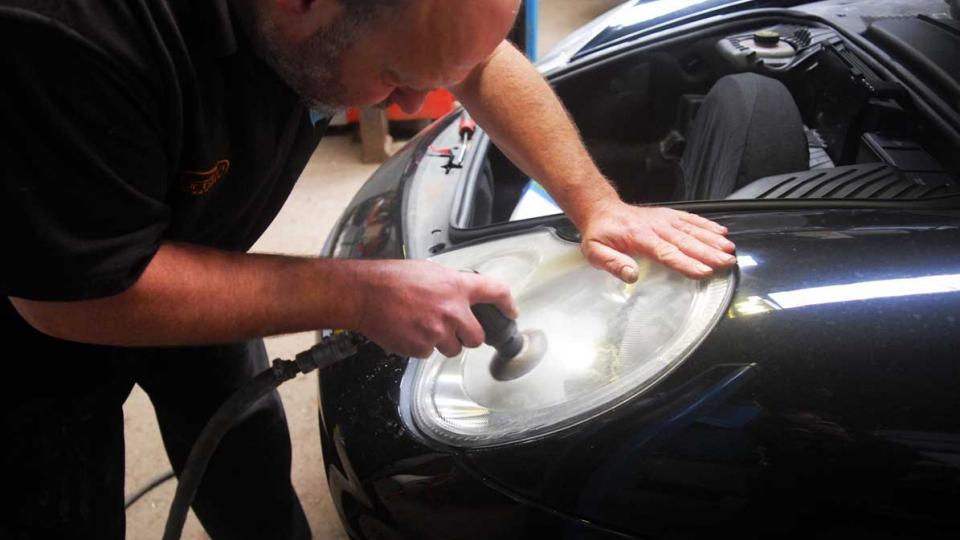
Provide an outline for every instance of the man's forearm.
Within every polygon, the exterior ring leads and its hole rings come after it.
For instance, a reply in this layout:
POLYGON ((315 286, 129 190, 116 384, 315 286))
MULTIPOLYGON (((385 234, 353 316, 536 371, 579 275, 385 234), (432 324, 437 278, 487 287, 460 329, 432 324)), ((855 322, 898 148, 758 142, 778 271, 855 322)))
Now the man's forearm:
POLYGON ((517 313, 508 286, 490 277, 453 270, 425 260, 342 260, 234 253, 190 245, 169 243, 162 245, 138 281, 123 293, 102 299, 72 302, 44 302, 10 298, 23 318, 41 332, 64 340, 115 346, 167 346, 217 344, 271 335, 328 328, 356 330, 391 352, 426 358, 435 347, 448 356, 457 355, 463 345, 475 347, 483 343, 483 331, 469 309, 472 304, 493 303, 513 319, 517 313))
POLYGON ((356 325, 359 303, 353 282, 356 278, 355 261, 328 260, 228 252, 189 245, 168 243, 162 245, 138 281, 123 293, 107 298, 76 302, 40 302, 12 299, 20 314, 37 329, 59 338, 81 342, 122 346, 198 345, 239 341, 255 337, 330 327, 350 327, 356 325))
POLYGON ((510 44, 504 42, 485 63, 480 66, 464 81, 451 89, 505 154, 525 172, 542 183, 576 224, 581 225, 594 206, 617 198, 615 190, 605 181, 587 152, 572 121, 550 87, 531 63, 510 44))
POLYGON ((638 274, 636 255, 650 257, 693 278, 707 277, 715 269, 735 264, 733 244, 724 238, 725 228, 704 218, 668 208, 641 208, 621 201, 616 191, 599 171, 587 152, 570 118, 552 90, 536 69, 512 46, 503 42, 490 57, 452 90, 499 147, 516 165, 543 184, 580 231, 582 239, 581 248, 590 263, 628 282, 636 281, 638 274))

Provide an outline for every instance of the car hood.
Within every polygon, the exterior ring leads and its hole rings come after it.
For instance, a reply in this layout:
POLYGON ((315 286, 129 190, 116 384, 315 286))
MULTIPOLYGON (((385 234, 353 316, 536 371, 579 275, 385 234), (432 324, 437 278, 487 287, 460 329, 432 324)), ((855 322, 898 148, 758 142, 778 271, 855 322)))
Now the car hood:
MULTIPOLYGON (((489 479, 513 493, 574 516, 634 534, 661 535, 664 523, 680 523, 657 514, 667 499, 674 510, 686 508, 694 515, 730 517, 764 505, 764 496, 793 498, 796 494, 763 494, 765 480, 795 468, 798 459, 817 474, 796 480, 797 493, 819 493, 849 489, 849 470, 834 479, 829 476, 865 447, 881 446, 892 455, 902 451, 904 442, 890 439, 900 429, 952 433, 954 419, 942 415, 960 405, 955 389, 958 381, 956 350, 960 343, 960 223, 956 213, 861 211, 810 211, 713 216, 728 226, 738 247, 739 283, 728 311, 702 345, 671 375, 651 391, 593 420, 549 437, 507 447, 465 452, 464 459, 489 479), (803 436, 794 448, 782 433, 806 422, 829 424, 829 434, 811 434, 811 439, 838 437, 841 456, 831 455, 803 436)), ((868 484, 853 489, 901 490, 904 477, 876 470, 868 484)), ((684 525, 694 537, 709 534, 712 520, 684 525)))
MULTIPOLYGON (((914 533, 925 516, 955 516, 955 497, 943 497, 926 478, 939 478, 945 486, 960 481, 960 447, 956 435, 960 380, 956 351, 960 348, 960 219, 958 211, 848 210, 715 212, 707 215, 728 226, 739 249, 738 286, 728 310, 703 343, 676 370, 644 394, 581 424, 523 443, 466 451, 431 443, 412 426, 402 388, 408 380, 408 360, 386 355, 372 344, 350 361, 337 363, 319 373, 321 430, 331 490, 341 511, 363 509, 384 522, 431 523, 449 536, 480 538, 491 534, 471 534, 443 517, 490 515, 490 507, 525 515, 521 507, 640 536, 705 537, 734 522, 742 535, 798 534, 797 512, 818 516, 802 526, 816 528, 828 521, 873 524, 901 523, 908 515, 914 533), (483 498, 489 490, 514 503, 483 498)), ((502 538, 531 537, 521 529, 495 528, 502 538)))
POLYGON ((871 22, 881 19, 914 17, 921 15, 948 19, 952 18, 949 5, 943 0, 827 0, 802 5, 794 8, 798 11, 819 16, 836 25, 852 33, 860 34, 864 32, 871 22))

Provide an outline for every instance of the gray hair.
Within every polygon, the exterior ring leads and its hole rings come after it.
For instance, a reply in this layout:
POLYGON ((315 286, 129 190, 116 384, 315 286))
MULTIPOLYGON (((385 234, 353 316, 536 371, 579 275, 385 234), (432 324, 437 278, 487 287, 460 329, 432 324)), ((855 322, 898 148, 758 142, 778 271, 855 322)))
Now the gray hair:
POLYGON ((335 98, 343 92, 343 86, 340 80, 341 71, 340 58, 349 47, 383 17, 407 6, 415 0, 339 0, 343 10, 339 17, 326 27, 321 29, 293 51, 289 51, 274 37, 277 33, 269 20, 259 31, 259 47, 264 58, 309 107, 327 115, 334 115, 339 107, 334 104, 335 98))

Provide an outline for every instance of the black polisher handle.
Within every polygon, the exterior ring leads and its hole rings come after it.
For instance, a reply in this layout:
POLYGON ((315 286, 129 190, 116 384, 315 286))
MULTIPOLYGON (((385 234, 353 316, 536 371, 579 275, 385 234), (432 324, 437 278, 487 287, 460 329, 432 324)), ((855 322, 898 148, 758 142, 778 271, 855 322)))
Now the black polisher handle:
POLYGON ((519 353, 523 346, 523 339, 519 332, 515 321, 502 313, 500 309, 493 304, 476 304, 470 308, 485 332, 485 343, 495 348, 502 359, 508 360, 513 358, 519 353))

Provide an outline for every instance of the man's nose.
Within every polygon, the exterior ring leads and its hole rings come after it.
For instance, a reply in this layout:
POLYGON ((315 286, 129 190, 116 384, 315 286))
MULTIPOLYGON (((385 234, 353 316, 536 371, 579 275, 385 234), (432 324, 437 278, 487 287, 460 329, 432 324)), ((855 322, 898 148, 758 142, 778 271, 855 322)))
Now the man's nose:
POLYGON ((407 114, 414 114, 421 110, 427 96, 427 92, 408 89, 403 89, 399 88, 395 90, 392 100, 395 103, 407 114))

